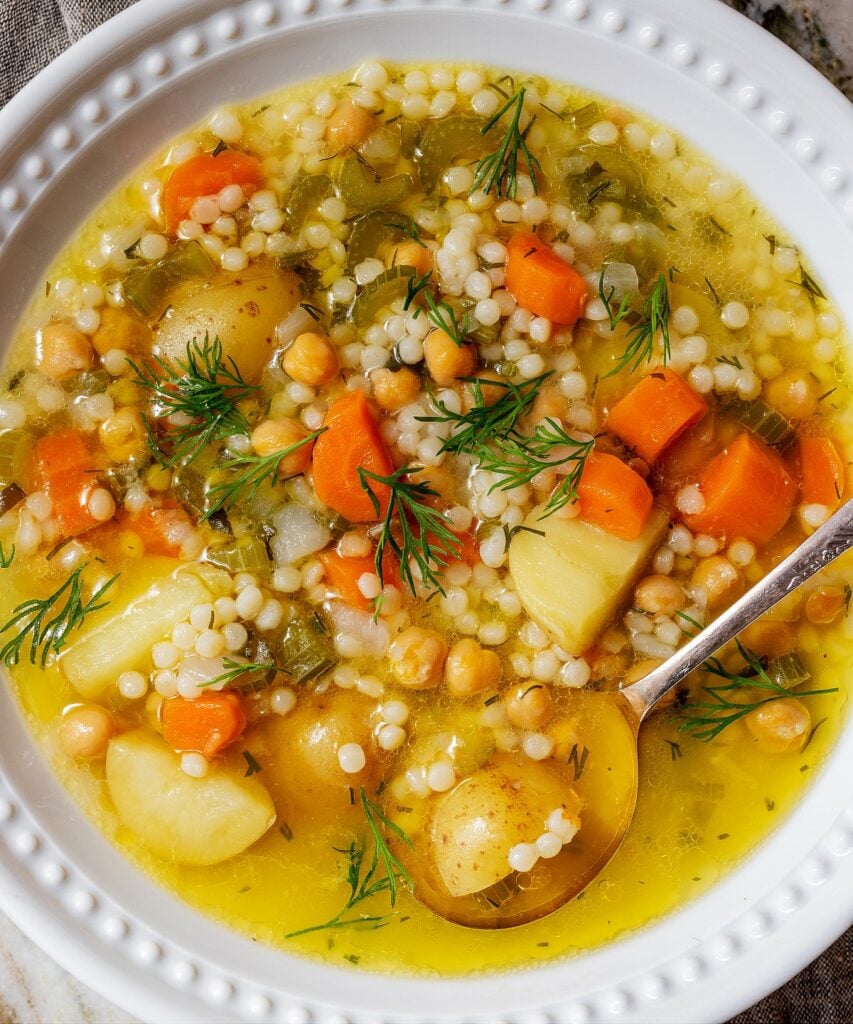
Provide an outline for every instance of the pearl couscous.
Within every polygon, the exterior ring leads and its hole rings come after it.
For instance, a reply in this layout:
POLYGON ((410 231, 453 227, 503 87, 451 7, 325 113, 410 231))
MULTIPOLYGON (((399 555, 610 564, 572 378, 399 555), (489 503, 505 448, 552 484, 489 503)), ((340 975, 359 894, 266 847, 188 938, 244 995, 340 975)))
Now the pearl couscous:
POLYGON ((0 407, 0 560, 3 577, 0 652, 31 721, 76 797, 131 857, 193 904, 265 941, 375 968, 464 972, 548 959, 610 940, 700 892, 769 831, 803 788, 840 728, 849 646, 850 566, 826 569, 690 679, 642 730, 638 820, 617 857, 578 899, 554 913, 567 871, 593 873, 618 807, 620 762, 601 697, 647 674, 825 521, 846 495, 851 407, 841 324, 803 254, 737 181, 672 133, 621 105, 541 79, 444 64, 402 67, 370 61, 346 76, 293 88, 242 107, 223 107, 152 160, 81 229, 34 300, 5 369, 0 407))

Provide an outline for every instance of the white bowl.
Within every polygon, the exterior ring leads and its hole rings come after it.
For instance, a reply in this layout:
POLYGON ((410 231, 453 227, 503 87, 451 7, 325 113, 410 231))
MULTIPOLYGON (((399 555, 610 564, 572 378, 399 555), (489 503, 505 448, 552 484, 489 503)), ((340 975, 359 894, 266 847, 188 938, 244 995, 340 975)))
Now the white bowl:
MULTIPOLYGON (((96 205, 152 150, 223 100, 249 98, 279 85, 351 66, 368 55, 395 59, 467 59, 538 72, 620 98, 679 130, 742 178, 804 248, 848 323, 853 324, 853 292, 850 288, 853 218, 853 113, 845 99, 788 49, 715 0, 463 0, 248 0, 143 0, 61 56, 0 113, 0 279, 4 303, 4 343, 56 252, 96 205)), ((794 812, 743 864, 701 898, 639 933, 573 960, 526 972, 447 981, 383 977, 304 960, 259 946, 206 920, 141 875, 91 826, 51 774, 5 685, 0 693, 0 905, 44 950, 104 996, 150 1022, 267 1020, 328 1024, 400 1021, 564 1022, 715 1021, 734 1014, 786 980, 853 922, 853 732, 848 730, 794 812)))

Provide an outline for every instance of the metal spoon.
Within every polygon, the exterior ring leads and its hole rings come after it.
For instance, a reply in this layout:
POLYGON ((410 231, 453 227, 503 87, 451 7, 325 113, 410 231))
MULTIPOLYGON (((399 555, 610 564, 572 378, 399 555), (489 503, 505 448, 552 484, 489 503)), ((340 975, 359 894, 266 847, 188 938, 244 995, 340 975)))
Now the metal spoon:
POLYGON ((573 712, 580 723, 580 733, 591 737, 589 744, 597 749, 596 765, 590 765, 575 786, 584 801, 579 845, 569 844, 543 871, 540 878, 535 871, 526 886, 510 885, 515 875, 479 894, 451 898, 429 870, 419 872, 415 893, 437 913, 457 923, 483 928, 501 928, 537 920, 572 900, 600 874, 622 844, 635 815, 639 780, 638 735, 642 722, 663 697, 728 642, 834 559, 853 547, 853 498, 841 507, 829 520, 753 587, 671 657, 634 684, 615 692, 577 691, 573 712))

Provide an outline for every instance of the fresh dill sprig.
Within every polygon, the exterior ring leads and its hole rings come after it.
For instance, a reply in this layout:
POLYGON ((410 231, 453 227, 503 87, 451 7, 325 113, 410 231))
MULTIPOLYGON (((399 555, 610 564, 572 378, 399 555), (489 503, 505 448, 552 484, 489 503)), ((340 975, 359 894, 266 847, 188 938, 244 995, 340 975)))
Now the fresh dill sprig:
POLYGON ((497 198, 505 197, 513 199, 517 196, 519 153, 523 159, 532 183, 534 193, 538 192, 536 172, 541 170, 540 162, 530 151, 525 140, 534 122, 532 118, 523 131, 519 128, 526 89, 522 87, 512 96, 482 128, 481 134, 485 135, 498 124, 505 114, 512 110, 509 126, 502 141, 495 151, 485 155, 477 162, 471 192, 481 189, 486 193, 493 191, 497 198))
POLYGON ((419 278, 414 274, 406 278, 406 295, 403 304, 403 312, 408 311, 418 294, 424 290, 429 284, 432 278, 433 272, 430 270, 419 278))
POLYGON ((468 377, 458 379, 473 386, 474 405, 464 413, 458 413, 448 408, 446 404, 435 396, 431 396, 431 402, 437 411, 435 415, 415 417, 420 422, 449 423, 454 428, 453 432, 442 444, 440 452, 465 453, 472 454, 487 440, 506 437, 532 406, 544 381, 554 374, 550 371, 518 384, 507 381, 494 381, 488 378, 468 377), (496 403, 486 404, 483 394, 483 387, 498 387, 505 390, 496 403))
POLYGON ((248 423, 236 404, 256 393, 258 387, 245 381, 233 359, 223 357, 223 349, 218 337, 211 340, 206 334, 203 343, 194 338, 186 347, 186 358, 170 362, 160 357, 153 357, 153 363, 127 361, 136 376, 135 383, 152 392, 157 419, 176 417, 180 422, 167 424, 161 440, 156 439, 151 422, 145 418, 153 453, 163 465, 169 466, 193 461, 213 442, 235 434, 248 433, 248 423))
POLYGON ((759 657, 737 640, 737 648, 748 668, 740 672, 728 671, 717 657, 711 658, 704 663, 704 671, 724 680, 724 684, 703 687, 709 698, 705 701, 689 702, 681 709, 684 720, 679 727, 679 731, 688 733, 703 741, 710 741, 717 737, 722 731, 763 705, 785 698, 814 696, 837 692, 837 688, 792 691, 771 679, 759 657), (771 695, 752 700, 732 700, 731 696, 752 689, 763 691, 771 695))
POLYGON ((377 517, 382 517, 374 560, 375 570, 381 585, 384 585, 383 555, 389 547, 399 560, 401 577, 414 596, 418 593, 412 569, 412 561, 418 568, 424 585, 445 594, 439 574, 458 553, 461 547, 461 540, 450 530, 446 516, 426 503, 424 499, 439 496, 426 482, 406 480, 418 467, 404 466, 387 476, 381 476, 359 467, 358 471, 360 484, 369 497, 377 517), (387 508, 383 516, 380 502, 369 481, 383 485, 389 489, 387 508))
MULTIPOLYGON (((610 377, 626 367, 635 372, 642 363, 651 361, 654 356, 654 341, 659 331, 663 342, 662 362, 665 366, 671 355, 669 331, 670 301, 666 274, 660 273, 652 289, 644 301, 642 313, 639 319, 628 327, 626 349, 619 358, 615 367, 604 376, 610 377)), ((632 312, 624 298, 615 314, 611 307, 612 294, 608 297, 603 292, 603 274, 599 281, 599 294, 610 319, 611 331, 632 312)))
POLYGON ((83 598, 84 585, 82 574, 88 563, 82 563, 49 597, 26 600, 15 607, 9 620, 0 630, 0 634, 18 630, 0 649, 0 661, 8 667, 18 664, 25 645, 29 642, 29 661, 36 665, 37 656, 42 668, 46 666, 49 656, 58 653, 68 641, 72 633, 80 628, 88 615, 106 606, 110 602, 100 600, 118 578, 119 573, 94 590, 87 602, 83 598))
POLYGON ((478 452, 480 469, 493 473, 500 478, 490 487, 490 493, 496 489, 508 490, 527 484, 542 472, 569 465, 570 468, 551 495, 545 507, 542 518, 549 516, 568 504, 577 500, 577 490, 586 460, 595 445, 594 437, 582 442, 570 436, 556 420, 549 418, 536 426, 532 435, 527 436, 512 432, 501 438, 494 439, 491 445, 482 444, 478 452))
MULTIPOLYGON (((459 348, 463 345, 467 334, 470 328, 470 318, 468 312, 464 313, 461 322, 456 319, 456 312, 450 304, 444 301, 438 302, 428 289, 424 294, 428 308, 426 314, 436 328, 446 333, 459 348)), ((415 318, 420 313, 420 309, 414 314, 415 318)))
POLYGON ((329 921, 290 933, 285 938, 291 938, 323 930, 347 927, 379 928, 388 922, 396 905, 399 883, 403 882, 412 892, 414 884, 403 864, 392 854, 382 830, 387 829, 411 848, 412 843, 405 831, 387 818, 379 806, 367 797, 364 787, 360 788, 360 802, 367 824, 372 846, 369 864, 365 868, 366 845, 364 841, 352 842, 348 848, 336 851, 347 856, 346 879, 351 893, 341 911, 329 921), (382 892, 388 892, 391 910, 383 915, 363 915, 347 918, 346 914, 362 902, 382 892))
POLYGON ((385 227, 395 229, 411 239, 418 245, 423 248, 427 248, 426 244, 421 240, 419 228, 412 218, 407 218, 402 222, 388 222, 384 224, 385 227))
POLYGON ((3 548, 2 542, 0 542, 0 569, 6 569, 10 567, 14 559, 16 551, 16 547, 13 543, 7 556, 3 548))
POLYGON ((223 672, 207 682, 200 684, 199 688, 210 688, 217 685, 228 686, 245 673, 267 673, 271 671, 278 673, 285 671, 274 664, 243 661, 239 661, 226 656, 223 660, 223 672))
POLYGON ((314 442, 327 428, 323 427, 313 432, 289 446, 266 455, 261 455, 246 453, 235 455, 220 464, 221 468, 227 470, 243 470, 238 475, 214 485, 210 488, 209 493, 212 503, 202 517, 202 521, 208 520, 219 510, 233 507, 239 500, 252 501, 265 481, 277 478, 277 470, 281 461, 308 444, 314 442))

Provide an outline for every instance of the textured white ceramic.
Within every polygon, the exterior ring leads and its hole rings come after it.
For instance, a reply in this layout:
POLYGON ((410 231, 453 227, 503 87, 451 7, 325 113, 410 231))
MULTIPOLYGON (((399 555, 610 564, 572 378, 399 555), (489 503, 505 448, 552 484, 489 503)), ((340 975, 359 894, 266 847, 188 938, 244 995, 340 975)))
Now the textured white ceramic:
MULTIPOLYGON (((539 72, 619 97, 679 130, 743 178, 805 248, 848 323, 853 323, 853 114, 848 103, 792 52, 714 0, 295 0, 144 0, 64 54, 0 113, 0 286, 3 298, 3 344, 58 248, 97 202, 157 146, 223 100, 248 98, 281 84, 347 67, 370 55, 396 59, 470 59, 539 72)), ((0 906, 65 967, 119 1005, 150 1022, 278 1021, 284 1024, 379 1024, 437 1021, 519 1024, 718 1021, 758 999, 812 959, 853 920, 853 731, 849 730, 795 812, 742 866, 695 903, 642 932, 570 962, 490 978, 447 981, 381 977, 298 959, 258 946, 207 921, 141 876, 83 819, 34 746, 5 686, 0 693, 0 906)))

